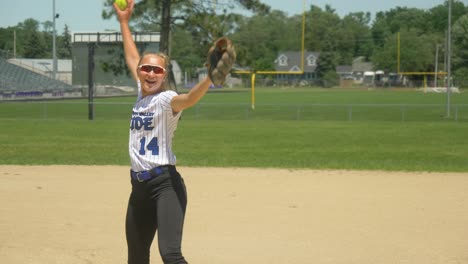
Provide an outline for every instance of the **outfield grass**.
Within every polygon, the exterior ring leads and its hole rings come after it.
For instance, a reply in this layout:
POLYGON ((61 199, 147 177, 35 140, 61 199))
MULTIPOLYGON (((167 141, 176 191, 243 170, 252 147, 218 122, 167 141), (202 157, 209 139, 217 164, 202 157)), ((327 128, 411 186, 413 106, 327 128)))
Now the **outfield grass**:
MULTIPOLYGON (((468 98, 462 94, 453 94, 452 103, 462 109, 458 120, 444 118, 445 95, 416 92, 321 90, 290 89, 284 90, 256 89, 257 106, 254 112, 250 107, 250 92, 213 92, 206 95, 197 107, 185 111, 179 125, 174 143, 179 165, 190 166, 307 168, 318 169, 396 170, 415 171, 468 171, 468 123, 463 111, 468 103, 468 98), (400 115, 402 105, 407 108, 403 120, 400 115), (353 105, 351 121, 348 115, 349 105, 353 105), (302 111, 297 119, 298 105, 302 111)), ((128 165, 127 143, 129 114, 135 98, 96 99, 96 119, 89 122, 86 100, 79 100, 42 103, 0 103, 0 159, 2 164, 39 164, 128 165)))

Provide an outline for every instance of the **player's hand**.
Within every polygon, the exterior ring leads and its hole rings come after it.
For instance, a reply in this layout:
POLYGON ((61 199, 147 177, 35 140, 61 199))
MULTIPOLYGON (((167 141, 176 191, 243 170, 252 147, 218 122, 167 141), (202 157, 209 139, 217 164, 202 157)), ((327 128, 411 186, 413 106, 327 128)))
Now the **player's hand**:
POLYGON ((122 23, 128 23, 128 22, 130 19, 133 12, 135 2, 133 1, 135 0, 127 0, 127 5, 126 9, 122 10, 121 10, 114 1, 113 5, 114 9, 115 9, 118 20, 122 23))

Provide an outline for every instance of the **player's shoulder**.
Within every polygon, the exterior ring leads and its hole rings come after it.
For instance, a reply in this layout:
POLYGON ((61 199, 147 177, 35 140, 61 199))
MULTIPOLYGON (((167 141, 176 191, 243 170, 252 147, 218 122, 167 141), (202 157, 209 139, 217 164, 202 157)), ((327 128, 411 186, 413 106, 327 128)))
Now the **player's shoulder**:
POLYGON ((152 101, 153 104, 158 104, 162 106, 164 107, 162 108, 168 108, 172 107, 170 105, 173 98, 174 97, 178 95, 175 91, 169 90, 165 91, 163 91, 159 93, 154 95, 151 101, 152 101))
POLYGON ((172 90, 165 90, 167 91, 162 91, 160 94, 161 96, 166 97, 173 97, 178 95, 178 93, 172 90))
POLYGON ((173 97, 177 96, 178 95, 175 91, 169 90, 165 90, 167 91, 162 91, 162 92, 158 94, 158 97, 161 99, 159 100, 166 101, 171 101, 173 97))

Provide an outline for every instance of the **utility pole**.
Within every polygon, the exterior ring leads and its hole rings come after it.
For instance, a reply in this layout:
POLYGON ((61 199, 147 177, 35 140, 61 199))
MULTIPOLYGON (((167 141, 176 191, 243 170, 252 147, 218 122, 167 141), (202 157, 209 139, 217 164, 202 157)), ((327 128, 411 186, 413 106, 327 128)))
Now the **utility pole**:
POLYGON ((438 69, 439 53, 439 46, 441 45, 437 44, 436 43, 436 48, 435 63, 435 67, 434 84, 434 88, 437 88, 438 86, 438 69))
POLYGON ((448 25, 447 46, 447 76, 447 94, 446 113, 446 117, 449 118, 450 116, 451 101, 450 103, 451 96, 451 89, 452 85, 451 80, 451 26, 452 6, 452 0, 449 0, 448 3, 448 25))
MULTIPOLYGON (((167 55, 170 55, 171 28, 171 0, 162 0, 162 9, 161 13, 162 19, 161 31, 159 51, 163 52, 167 55)), ((169 85, 171 90, 177 91, 174 74, 172 69, 173 67, 171 61, 168 61, 169 73, 169 85)))
POLYGON ((95 74, 94 76, 95 64, 94 59, 96 43, 88 43, 88 119, 90 120, 94 120, 94 94, 95 74))
POLYGON ((159 50, 165 54, 169 54, 169 41, 170 41, 169 37, 170 37, 169 33, 171 29, 170 30, 171 16, 171 0, 163 0, 162 3, 162 12, 161 10, 162 20, 161 30, 160 45, 159 50))
POLYGON ((56 48, 56 18, 58 18, 58 17, 55 12, 55 0, 53 0, 53 52, 53 73, 52 77, 55 81, 56 77, 57 71, 57 65, 56 48))

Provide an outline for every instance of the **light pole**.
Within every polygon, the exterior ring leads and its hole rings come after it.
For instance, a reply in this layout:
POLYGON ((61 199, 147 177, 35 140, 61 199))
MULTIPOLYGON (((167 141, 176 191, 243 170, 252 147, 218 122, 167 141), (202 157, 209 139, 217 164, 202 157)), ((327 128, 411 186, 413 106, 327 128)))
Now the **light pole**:
POLYGON ((451 80, 451 26, 452 6, 452 0, 448 0, 448 25, 447 46, 447 94, 446 113, 446 117, 448 118, 450 117, 450 113, 451 85, 452 87, 451 80))
POLYGON ((434 88, 437 88, 438 86, 438 64, 439 52, 439 48, 440 44, 436 44, 436 48, 435 63, 435 69, 434 84, 434 88))
POLYGON ((56 77, 57 71, 57 65, 56 48, 56 18, 58 18, 58 14, 55 13, 55 0, 53 0, 53 52, 53 73, 52 77, 55 81, 56 77))

